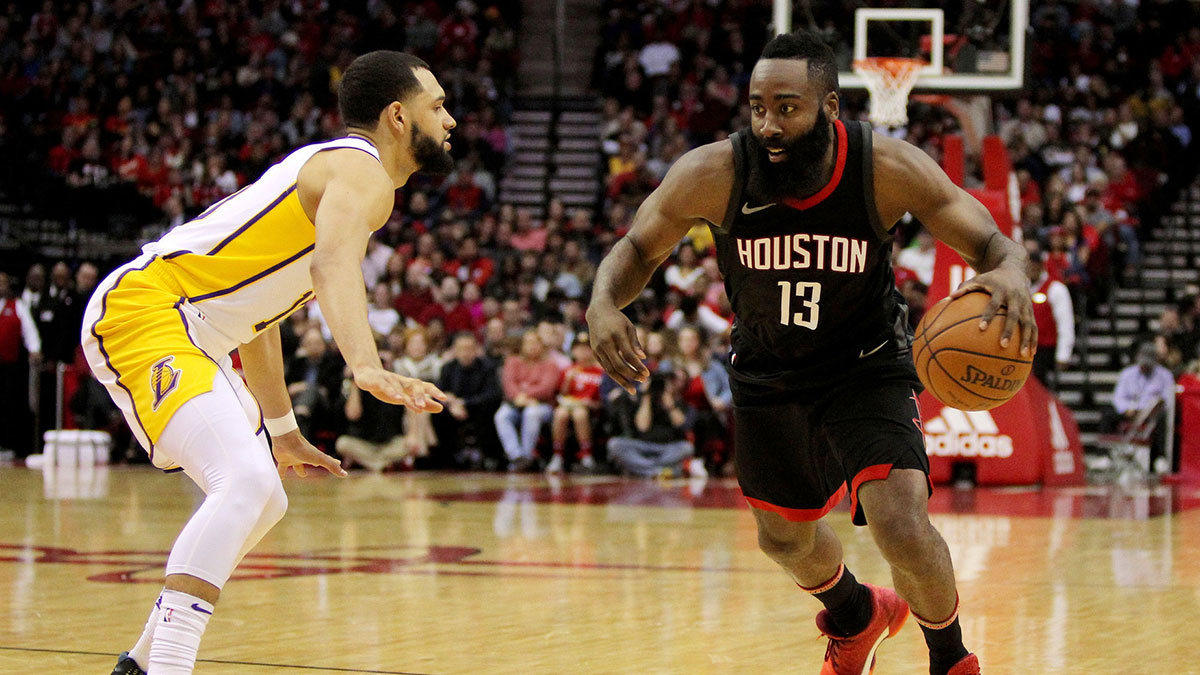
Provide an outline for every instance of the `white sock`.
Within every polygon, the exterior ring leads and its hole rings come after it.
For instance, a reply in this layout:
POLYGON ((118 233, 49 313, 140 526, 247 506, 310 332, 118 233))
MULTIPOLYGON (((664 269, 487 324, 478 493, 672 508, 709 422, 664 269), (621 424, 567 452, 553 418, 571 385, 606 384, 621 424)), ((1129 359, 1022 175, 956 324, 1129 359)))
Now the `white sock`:
POLYGON ((153 633, 148 672, 152 672, 156 675, 191 675, 202 636, 214 608, 212 604, 182 592, 170 590, 163 590, 157 623, 153 633))
POLYGON ((149 663, 149 654, 152 639, 159 615, 162 596, 160 595, 153 607, 149 615, 142 634, 133 648, 128 653, 143 671, 147 670, 149 663))

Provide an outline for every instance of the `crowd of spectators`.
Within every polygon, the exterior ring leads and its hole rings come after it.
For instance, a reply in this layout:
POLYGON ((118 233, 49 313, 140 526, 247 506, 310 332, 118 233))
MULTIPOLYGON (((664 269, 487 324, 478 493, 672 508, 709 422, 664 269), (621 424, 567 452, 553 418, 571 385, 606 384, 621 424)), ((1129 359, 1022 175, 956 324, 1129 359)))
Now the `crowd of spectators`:
POLYGON ((405 49, 427 60, 437 71, 449 96, 448 107, 459 123, 453 152, 464 167, 462 189, 449 197, 459 209, 479 208, 479 197, 469 188, 472 171, 483 186, 502 168, 508 140, 502 123, 511 110, 518 52, 515 39, 520 4, 512 0, 442 2, 419 0, 337 3, 320 0, 202 0, 133 2, 45 0, 41 3, 8 3, 0 21, 0 143, 13 184, 28 187, 24 198, 43 197, 39 206, 74 219, 79 226, 112 232, 115 212, 175 225, 252 180, 294 147, 341 134, 335 95, 343 72, 355 55, 375 49, 405 49))
MULTIPOLYGON (((655 376, 632 397, 599 373, 586 345, 583 314, 597 261, 628 228, 635 209, 681 153, 749 125, 745 94, 750 71, 769 35, 770 3, 759 1, 608 2, 593 84, 603 98, 602 144, 607 175, 600 210, 568 209, 554 199, 542 214, 499 201, 497 188, 510 146, 506 125, 515 86, 517 3, 370 0, 345 6, 316 0, 62 3, 49 0, 34 12, 16 4, 0 20, 0 151, 13 152, 38 184, 53 180, 94 214, 92 195, 139 198, 161 226, 175 225, 248 182, 294 146, 340 134, 334 99, 339 75, 354 54, 381 47, 413 51, 433 64, 459 122, 454 147, 458 170, 440 181, 419 177, 398 194, 395 214, 371 241, 362 269, 370 301, 368 317, 386 363, 400 372, 437 382, 451 397, 443 413, 429 417, 382 404, 352 387, 315 301, 282 325, 288 384, 303 431, 320 446, 368 469, 423 467, 615 470, 637 475, 722 472, 731 469, 730 391, 723 363, 732 316, 706 229, 694 230, 630 309, 655 376)), ((1200 28, 1173 38, 1175 27, 1194 25, 1188 3, 1095 5, 1034 2, 1030 97, 996 100, 992 121, 1019 169, 1022 232, 1045 266, 1030 275, 1066 283, 1078 315, 1094 311, 1116 279, 1129 284, 1160 198, 1182 178, 1200 106, 1200 28)), ((917 320, 931 272, 932 239, 913 221, 897 229, 896 271, 917 320)), ((937 106, 915 106, 905 137, 937 157, 942 133, 956 130, 957 118, 937 106)), ((813 22, 845 48, 853 22, 840 3, 812 3, 813 22)), ((30 269, 24 288, 41 302, 61 303, 49 288, 72 286, 66 265, 49 285, 30 269)), ((75 410, 102 410, 103 397, 80 372, 75 410)), ((98 271, 77 265, 72 313, 80 311, 98 271)), ((1196 311, 1179 312, 1179 336, 1196 334, 1196 311)), ((43 360, 73 364, 69 348, 51 358, 47 333, 41 333, 43 360)), ((845 115, 861 118, 864 99, 846 96, 845 115)), ((0 320, 6 291, 0 281, 0 320)), ((1189 362, 1196 346, 1183 344, 1189 362)), ((103 426, 97 412, 86 423, 103 426)))

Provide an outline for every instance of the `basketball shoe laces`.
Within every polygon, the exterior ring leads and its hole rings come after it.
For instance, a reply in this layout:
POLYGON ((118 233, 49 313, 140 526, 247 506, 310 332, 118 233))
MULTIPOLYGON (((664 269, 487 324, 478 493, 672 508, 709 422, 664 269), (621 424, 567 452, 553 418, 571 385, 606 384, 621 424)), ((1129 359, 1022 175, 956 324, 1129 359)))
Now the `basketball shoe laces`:
POLYGON ((840 671, 840 659, 841 653, 840 648, 843 638, 835 638, 831 636, 821 636, 828 639, 827 649, 825 655, 825 661, 831 664, 835 671, 840 671))
POLYGON ((817 639, 827 639, 828 641, 825 657, 825 661, 829 663, 833 668, 835 672, 841 672, 843 651, 844 649, 848 650, 853 648, 855 642, 865 633, 865 629, 859 635, 853 636, 839 637, 828 634, 822 634, 817 639))

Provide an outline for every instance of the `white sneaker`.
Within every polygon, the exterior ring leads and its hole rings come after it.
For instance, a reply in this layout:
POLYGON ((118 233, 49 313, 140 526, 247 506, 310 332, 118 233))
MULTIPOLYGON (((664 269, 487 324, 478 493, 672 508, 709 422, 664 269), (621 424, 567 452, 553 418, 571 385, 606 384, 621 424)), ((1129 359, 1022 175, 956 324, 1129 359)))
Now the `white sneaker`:
POLYGON ((591 455, 586 455, 580 459, 579 458, 578 465, 583 470, 590 470, 594 469, 596 465, 594 460, 591 455))
POLYGON ((685 462, 685 471, 688 476, 694 478, 708 478, 708 473, 701 458, 693 457, 685 462))
POLYGON ((555 454, 545 468, 545 473, 563 473, 563 458, 560 454, 555 454))

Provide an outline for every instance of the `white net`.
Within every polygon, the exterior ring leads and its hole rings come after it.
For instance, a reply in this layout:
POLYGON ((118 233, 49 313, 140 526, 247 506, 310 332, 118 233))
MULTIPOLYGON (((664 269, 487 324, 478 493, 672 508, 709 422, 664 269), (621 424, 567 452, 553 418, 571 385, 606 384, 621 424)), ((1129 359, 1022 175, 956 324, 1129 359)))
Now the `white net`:
POLYGON ((873 124, 892 127, 906 125, 908 120, 907 111, 908 96, 916 82, 920 72, 927 64, 923 60, 895 57, 869 58, 855 61, 853 65, 854 71, 862 77, 870 94, 869 119, 873 124))

